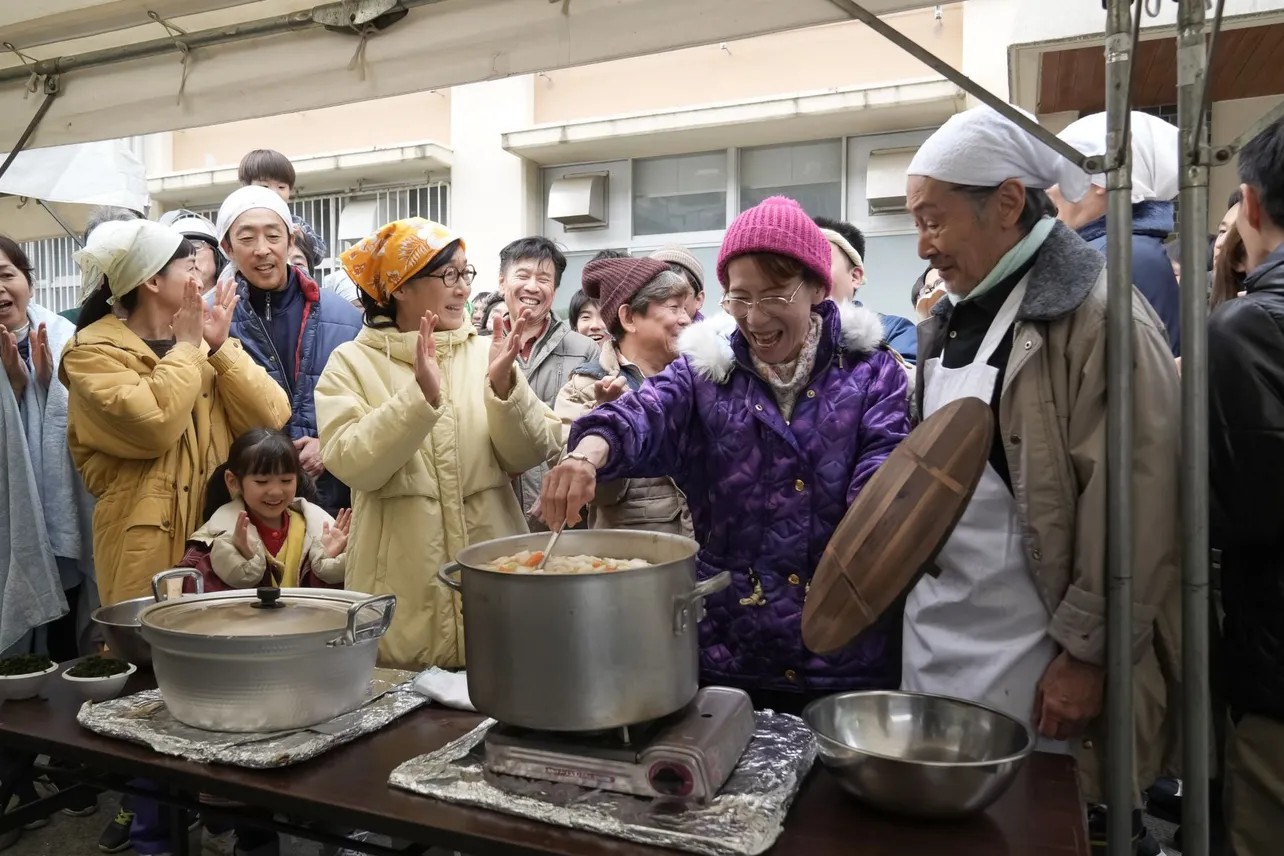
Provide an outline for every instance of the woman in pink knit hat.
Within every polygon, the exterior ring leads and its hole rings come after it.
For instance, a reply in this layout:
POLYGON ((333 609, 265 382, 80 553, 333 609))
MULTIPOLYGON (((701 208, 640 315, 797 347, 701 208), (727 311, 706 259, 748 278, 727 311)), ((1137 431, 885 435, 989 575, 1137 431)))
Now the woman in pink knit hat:
POLYGON ((905 373, 885 344, 879 316, 865 308, 830 301, 830 244, 795 201, 776 196, 741 214, 729 229, 720 252, 716 273, 726 293, 721 305, 737 324, 729 340, 708 321, 688 328, 679 340, 682 356, 631 394, 593 409, 573 423, 567 459, 544 479, 541 510, 550 525, 577 520, 584 505, 595 498, 597 484, 633 477, 671 477, 687 497, 700 550, 696 560, 702 580, 729 570, 731 586, 707 599, 708 619, 700 625, 702 681, 748 689, 757 705, 793 712, 815 697, 839 691, 899 687, 899 615, 889 616, 842 650, 823 657, 806 650, 801 638, 801 616, 810 578, 838 522, 871 475, 909 430, 905 373))

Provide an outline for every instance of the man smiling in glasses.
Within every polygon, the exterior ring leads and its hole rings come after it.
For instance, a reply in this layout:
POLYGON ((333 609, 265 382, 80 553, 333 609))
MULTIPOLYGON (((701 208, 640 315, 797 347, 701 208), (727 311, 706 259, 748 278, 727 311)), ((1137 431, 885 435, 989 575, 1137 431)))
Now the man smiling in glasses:
MULTIPOLYGON (((564 321, 551 313, 554 296, 567 265, 566 258, 553 241, 541 236, 532 236, 512 242, 501 251, 499 286, 507 308, 507 318, 497 320, 509 333, 512 321, 527 313, 529 318, 517 362, 538 397, 552 408, 560 389, 566 385, 573 370, 598 356, 599 349, 591 339, 576 332, 564 321)), ((546 467, 542 466, 523 475, 513 483, 533 531, 546 528, 530 511, 538 496, 546 467)))

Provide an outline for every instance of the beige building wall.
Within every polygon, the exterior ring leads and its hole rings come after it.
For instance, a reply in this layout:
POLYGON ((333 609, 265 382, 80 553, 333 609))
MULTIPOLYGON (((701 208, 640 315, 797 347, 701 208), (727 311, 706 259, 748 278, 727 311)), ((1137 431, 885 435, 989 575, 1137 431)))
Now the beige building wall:
MULTIPOLYGON (((850 22, 730 42, 723 48, 714 45, 548 72, 535 78, 535 124, 550 124, 596 117, 657 111, 681 107, 928 77, 936 74, 860 23, 850 22)), ((944 5, 941 22, 936 22, 932 8, 886 17, 888 22, 957 68, 963 57, 963 4, 944 5)))
MULTIPOLYGON (((1228 144, 1284 98, 1280 96, 1263 97, 1216 102, 1211 107, 1211 137, 1214 144, 1228 144)), ((1231 164, 1214 168, 1210 174, 1209 215, 1209 231, 1215 232, 1225 212, 1225 204, 1228 197, 1239 185, 1236 160, 1231 164)))
POLYGON ((316 110, 172 132, 172 172, 184 172, 236 165, 247 151, 259 148, 275 149, 293 158, 344 151, 390 146, 409 142, 434 141, 449 147, 451 138, 451 106, 449 90, 438 90, 316 110))

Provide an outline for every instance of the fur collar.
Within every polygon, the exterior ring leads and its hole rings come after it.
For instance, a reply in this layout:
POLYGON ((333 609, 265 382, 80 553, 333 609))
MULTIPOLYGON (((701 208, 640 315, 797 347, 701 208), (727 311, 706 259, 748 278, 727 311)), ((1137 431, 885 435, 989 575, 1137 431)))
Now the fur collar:
MULTIPOLYGON (((725 314, 718 314, 688 327, 679 337, 679 349, 695 372, 716 383, 724 383, 729 377, 736 362, 732 344, 732 335, 739 335, 734 319, 725 314)), ((839 319, 843 350, 863 357, 882 346, 884 336, 882 323, 878 314, 862 306, 847 301, 836 308, 839 319)), ((829 313, 822 312, 822 318, 829 313)))

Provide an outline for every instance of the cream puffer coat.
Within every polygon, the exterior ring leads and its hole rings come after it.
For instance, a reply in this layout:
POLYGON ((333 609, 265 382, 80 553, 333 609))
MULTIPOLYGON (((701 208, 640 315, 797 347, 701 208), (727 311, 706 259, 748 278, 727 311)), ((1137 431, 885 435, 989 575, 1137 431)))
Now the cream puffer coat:
POLYGON ((479 338, 470 323, 457 330, 435 332, 436 352, 441 374, 440 406, 433 408, 424 398, 414 376, 414 355, 419 333, 364 327, 357 338, 334 351, 316 387, 315 402, 324 466, 353 490, 353 518, 347 554, 346 589, 376 594, 394 593, 398 599, 394 621, 380 645, 380 662, 386 666, 413 669, 463 666, 465 653, 460 599, 437 580, 438 570, 469 544, 527 532, 523 513, 507 473, 525 471, 558 457, 562 449, 560 420, 535 395, 519 370, 507 400, 497 398, 487 379, 490 339, 479 338))
MULTIPOLYGON (((589 511, 590 527, 600 529, 630 529, 656 531, 694 537, 691 515, 684 496, 671 478, 619 479, 598 485, 594 502, 589 511)), ((597 382, 608 377, 624 376, 631 390, 636 390, 644 380, 640 370, 620 354, 610 342, 604 342, 599 356, 574 371, 568 381, 558 394, 554 409, 569 433, 569 424, 598 405, 593 388, 597 382)))

